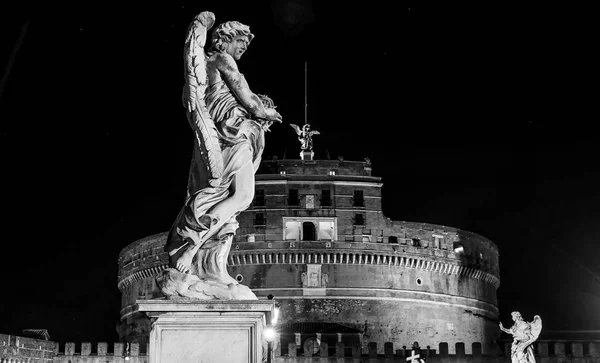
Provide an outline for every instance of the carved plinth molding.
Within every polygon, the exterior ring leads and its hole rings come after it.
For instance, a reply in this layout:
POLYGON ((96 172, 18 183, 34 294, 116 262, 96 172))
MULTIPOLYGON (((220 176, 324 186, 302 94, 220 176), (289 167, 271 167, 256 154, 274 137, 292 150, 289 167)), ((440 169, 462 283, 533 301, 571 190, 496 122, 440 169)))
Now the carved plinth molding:
POLYGON ((237 362, 262 363, 262 340, 263 329, 270 320, 275 307, 275 302, 270 300, 228 301, 218 300, 200 301, 139 300, 135 302, 138 311, 146 313, 153 321, 148 354, 150 363, 196 363, 201 361, 212 362, 237 362))

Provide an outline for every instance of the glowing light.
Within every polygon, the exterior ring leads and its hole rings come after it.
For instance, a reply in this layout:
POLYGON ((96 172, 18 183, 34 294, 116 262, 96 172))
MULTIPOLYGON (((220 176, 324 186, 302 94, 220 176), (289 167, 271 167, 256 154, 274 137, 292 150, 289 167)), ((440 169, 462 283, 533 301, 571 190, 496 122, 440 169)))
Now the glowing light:
POLYGON ((265 339, 269 342, 271 342, 275 339, 276 333, 275 329, 272 327, 270 326, 265 329, 264 334, 265 339))

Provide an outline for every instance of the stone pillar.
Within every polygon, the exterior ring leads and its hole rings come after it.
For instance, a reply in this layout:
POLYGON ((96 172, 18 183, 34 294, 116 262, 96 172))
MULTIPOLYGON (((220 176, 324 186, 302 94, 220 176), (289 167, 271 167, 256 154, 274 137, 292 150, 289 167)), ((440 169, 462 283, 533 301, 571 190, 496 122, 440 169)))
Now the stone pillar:
POLYGON ((270 319, 275 307, 275 302, 271 300, 159 300, 137 300, 136 306, 140 312, 144 312, 150 317, 152 324, 148 357, 148 363, 196 363, 200 361, 213 362, 237 362, 262 363, 262 354, 263 328, 270 319))
POLYGON ((537 342, 538 354, 541 357, 548 357, 549 355, 549 350, 548 343, 544 342, 539 342, 538 344, 537 342))
POLYGON ((314 348, 314 341, 312 340, 306 340, 303 346, 303 354, 305 357, 309 357, 313 356, 314 348))
POLYGON ((98 343, 97 354, 99 356, 106 356, 107 354, 107 343, 105 342, 100 342, 98 343))
POLYGON ((119 342, 118 343, 114 343, 114 356, 117 357, 121 357, 123 356, 124 348, 124 344, 119 342))
POLYGON ((75 352, 75 343, 71 342, 67 342, 65 345, 65 356, 73 356, 75 352))
POLYGON ((572 345, 572 356, 578 358, 583 357, 583 348, 582 343, 571 343, 572 345))
POLYGON ((336 345, 336 357, 340 358, 345 356, 345 344, 342 342, 337 342, 336 345))
POLYGON ((89 342, 83 342, 81 348, 81 356, 89 356, 91 353, 91 343, 89 342))
POLYGON ((600 348, 598 343, 589 343, 589 354, 593 357, 600 357, 600 348))
POLYGON ((555 347, 554 351, 556 356, 560 357, 564 357, 566 356, 565 352, 565 348, 564 343, 559 342, 555 342, 555 347))
POLYGON ((328 348, 328 343, 326 342, 321 341, 320 348, 320 357, 328 357, 329 355, 329 350, 328 352, 329 346, 328 348))
POLYGON ((279 337, 278 337, 273 344, 274 346, 273 353, 273 357, 281 357, 281 343, 279 337))
POLYGON ((297 347, 296 343, 292 342, 291 342, 289 343, 288 344, 288 356, 291 357, 296 357, 297 355, 297 347))
POLYGON ((362 354, 362 347, 360 343, 354 343, 352 346, 352 357, 356 358, 360 358, 362 354))
POLYGON ((140 351, 139 347, 139 343, 135 342, 131 343, 130 344, 130 350, 129 355, 132 356, 139 356, 139 351, 140 351))

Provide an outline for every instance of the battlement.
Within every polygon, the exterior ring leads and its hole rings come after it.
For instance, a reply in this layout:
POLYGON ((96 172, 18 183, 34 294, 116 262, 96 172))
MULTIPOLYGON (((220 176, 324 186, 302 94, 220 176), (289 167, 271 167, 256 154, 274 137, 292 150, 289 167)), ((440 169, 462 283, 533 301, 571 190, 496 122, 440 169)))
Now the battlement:
POLYGON ((110 345, 105 342, 100 342, 94 345, 89 342, 83 342, 77 345, 71 341, 64 344, 64 350, 55 356, 54 363, 65 363, 69 362, 74 363, 91 363, 100 361, 105 362, 122 362, 126 360, 132 363, 147 363, 147 358, 146 352, 147 350, 147 344, 117 342, 110 345), (103 359, 98 360, 99 356, 103 359))
MULTIPOLYGON (((39 363, 76 363, 115 362, 148 363, 147 344, 117 342, 110 345, 105 342, 94 344, 87 342, 76 344, 72 342, 65 343, 63 351, 59 352, 59 344, 55 342, 0 334, 0 363, 26 362, 39 363), (27 355, 26 351, 45 351, 46 356, 27 355)), ((276 344, 273 352, 274 362, 355 362, 359 359, 368 358, 369 362, 405 362, 413 350, 405 345, 401 346, 388 342, 384 344, 383 353, 378 353, 377 343, 372 342, 361 345, 357 343, 350 346, 338 341, 335 345, 322 341, 318 346, 314 346, 314 340, 309 340, 300 348, 294 343, 289 343, 285 348, 276 344)), ((498 342, 496 353, 490 354, 483 354, 481 343, 474 343, 469 347, 460 342, 452 344, 442 343, 435 349, 428 346, 414 351, 429 363, 460 363, 464 362, 489 363, 510 363, 510 342, 506 341, 498 342)), ((548 363, 555 362, 600 363, 600 341, 537 341, 534 345, 536 361, 540 363, 548 363)))
POLYGON ((263 160, 256 175, 257 180, 269 179, 270 176, 279 175, 280 177, 289 175, 315 176, 335 176, 337 180, 341 176, 371 176, 371 168, 370 163, 364 162, 337 160, 311 160, 289 159, 281 160, 263 160))
MULTIPOLYGON (((368 358, 370 362, 378 361, 393 362, 405 362, 407 357, 411 356, 413 350, 405 346, 396 347, 390 341, 384 344, 384 354, 378 354, 377 344, 372 342, 362 346, 357 343, 351 346, 346 346, 343 342, 339 342, 332 346, 323 341, 318 347, 313 346, 313 341, 307 341, 301 349, 294 343, 289 343, 285 354, 281 355, 281 347, 277 347, 274 352, 275 362, 354 362, 361 358, 368 358)), ((451 353, 449 343, 440 343, 437 350, 428 347, 415 350, 415 354, 419 354, 426 362, 447 363, 471 362, 478 363, 507 363, 511 362, 510 354, 511 342, 499 342, 497 352, 493 354, 482 354, 482 343, 473 343, 468 353, 464 343, 459 342, 455 344, 451 353)), ((541 363, 559 362, 579 362, 583 363, 600 362, 600 341, 592 341, 564 342, 560 341, 539 341, 533 344, 536 360, 541 363)))

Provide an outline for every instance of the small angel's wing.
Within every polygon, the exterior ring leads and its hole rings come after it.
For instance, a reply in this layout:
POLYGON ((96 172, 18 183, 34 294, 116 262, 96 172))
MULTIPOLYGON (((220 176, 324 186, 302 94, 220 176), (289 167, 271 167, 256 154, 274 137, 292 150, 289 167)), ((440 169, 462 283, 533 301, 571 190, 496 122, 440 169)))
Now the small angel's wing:
POLYGON ((302 131, 300 127, 299 126, 294 124, 290 124, 291 127, 293 127, 297 134, 297 135, 301 135, 302 131))
POLYGON ((540 316, 539 315, 535 315, 533 320, 530 324, 531 328, 531 332, 534 338, 534 341, 538 339, 540 333, 542 328, 542 321, 540 316))
POLYGON ((214 25, 215 17, 213 13, 207 11, 197 15, 189 26, 184 48, 184 57, 185 65, 184 70, 185 82, 183 93, 183 102, 187 112, 188 121, 194 131, 197 142, 201 149, 201 153, 209 175, 209 184, 214 185, 218 184, 223 172, 223 159, 216 127, 207 110, 204 100, 205 91, 208 85, 206 67, 206 56, 204 50, 208 30, 214 25))
POLYGON ((311 135, 320 135, 320 132, 319 131, 313 130, 312 132, 311 130, 311 135))

